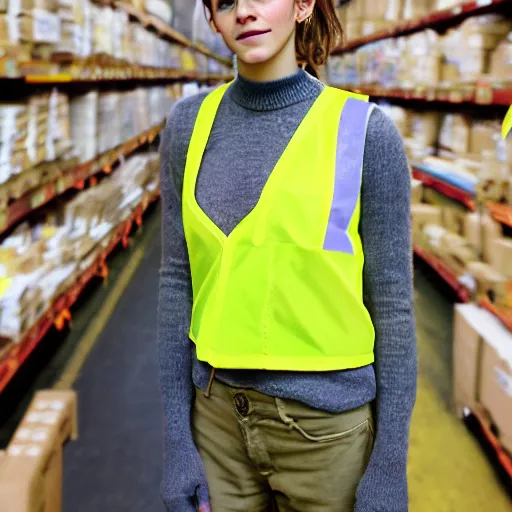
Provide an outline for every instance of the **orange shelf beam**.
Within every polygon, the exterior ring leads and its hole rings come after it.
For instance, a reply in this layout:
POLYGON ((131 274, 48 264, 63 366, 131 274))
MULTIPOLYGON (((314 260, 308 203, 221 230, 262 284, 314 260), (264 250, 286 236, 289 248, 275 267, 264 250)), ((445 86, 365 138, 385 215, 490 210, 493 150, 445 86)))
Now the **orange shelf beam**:
POLYGON ((462 302, 467 303, 471 301, 471 292, 463 285, 458 281, 457 277, 447 265, 441 260, 435 256, 415 246, 414 252, 417 256, 427 263, 454 291, 462 302))
POLYGON ((495 203, 491 202, 487 203, 487 207, 491 215, 496 221, 501 223, 511 228, 512 228, 512 206, 505 204, 495 203))

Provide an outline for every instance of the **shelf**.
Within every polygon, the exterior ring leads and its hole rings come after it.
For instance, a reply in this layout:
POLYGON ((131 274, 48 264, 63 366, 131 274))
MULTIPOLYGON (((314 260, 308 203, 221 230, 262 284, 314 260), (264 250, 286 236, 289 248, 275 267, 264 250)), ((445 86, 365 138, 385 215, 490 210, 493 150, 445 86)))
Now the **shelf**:
POLYGON ((116 6, 126 12, 131 16, 139 21, 143 26, 148 27, 154 30, 162 37, 172 40, 201 53, 222 63, 228 66, 232 67, 232 61, 228 59, 216 55, 207 48, 202 45, 194 43, 185 36, 168 25, 165 22, 154 16, 146 13, 128 4, 121 2, 115 2, 116 6))
POLYGON ((481 405, 476 405, 473 410, 468 408, 468 413, 476 419, 485 437, 492 448, 498 461, 510 479, 512 479, 512 456, 504 449, 495 433, 489 413, 481 405))
MULTIPOLYGON (((471 212, 476 210, 476 202, 474 193, 470 192, 428 172, 427 170, 418 168, 418 164, 412 166, 412 177, 422 182, 425 186, 433 188, 445 196, 457 201, 468 208, 471 212)), ((512 205, 493 202, 487 202, 486 206, 489 213, 494 220, 512 229, 512 205)))
POLYGON ((473 84, 463 84, 449 88, 441 87, 426 87, 424 86, 412 89, 394 88, 387 88, 379 86, 367 86, 333 85, 335 87, 371 96, 376 98, 405 100, 407 101, 436 102, 452 104, 468 104, 486 106, 504 106, 509 107, 512 103, 512 86, 494 87, 485 81, 473 84))
POLYGON ((188 70, 133 65, 126 62, 110 58, 101 62, 92 58, 88 60, 71 60, 62 62, 44 61, 36 61, 18 62, 13 58, 6 64, 10 57, 0 58, 0 65, 3 59, 4 66, 0 66, 0 79, 23 79, 26 83, 45 84, 57 84, 77 82, 100 82, 136 80, 140 81, 165 80, 192 80, 204 82, 226 80, 230 80, 233 76, 216 73, 204 73, 192 69, 188 70))
POLYGON ((72 72, 40 73, 34 72, 32 68, 29 73, 20 75, 24 78, 26 83, 35 84, 55 84, 70 83, 122 81, 128 81, 132 80, 143 81, 172 80, 181 81, 196 81, 200 82, 217 81, 229 81, 232 77, 218 74, 205 74, 191 71, 187 72, 181 70, 158 68, 144 67, 124 66, 98 67, 93 67, 77 69, 72 72))
POLYGON ((94 159, 79 165, 65 172, 55 181, 48 183, 28 192, 8 206, 0 215, 0 237, 8 229, 27 216, 34 210, 39 208, 68 190, 73 189, 79 190, 84 188, 86 180, 97 177, 101 173, 109 173, 114 165, 120 160, 147 143, 151 143, 163 127, 163 122, 147 131, 125 142, 119 146, 100 155, 94 159))
POLYGON ((96 276, 106 276, 107 272, 106 259, 120 243, 126 248, 128 244, 128 237, 134 225, 140 226, 142 222, 142 216, 149 205, 159 197, 158 191, 151 196, 147 195, 132 213, 130 217, 116 228, 108 246, 100 252, 93 264, 74 280, 72 285, 65 292, 55 299, 49 308, 36 323, 24 336, 21 341, 10 346, 0 361, 0 393, 5 389, 20 367, 50 330, 53 325, 58 329, 62 329, 71 318, 70 309, 76 301, 88 283, 96 276))
POLYGON ((469 210, 474 211, 476 206, 475 199, 475 194, 451 183, 440 177, 435 175, 423 168, 417 166, 421 164, 412 165, 412 174, 414 178, 422 182, 425 186, 433 188, 442 194, 466 206, 469 210))
POLYGON ((510 0, 473 0, 473 1, 461 2, 458 6, 439 11, 433 12, 425 16, 410 20, 401 21, 391 27, 374 33, 370 35, 349 41, 335 49, 332 53, 335 55, 351 51, 367 44, 392 37, 403 36, 424 30, 428 28, 434 29, 438 29, 446 27, 450 25, 454 25, 470 17, 489 12, 497 11, 501 7, 510 3, 510 0))
POLYGON ((463 285, 458 281, 457 277, 447 265, 442 260, 431 254, 417 247, 414 247, 414 254, 424 261, 451 287, 461 301, 465 303, 471 302, 471 292, 463 285))

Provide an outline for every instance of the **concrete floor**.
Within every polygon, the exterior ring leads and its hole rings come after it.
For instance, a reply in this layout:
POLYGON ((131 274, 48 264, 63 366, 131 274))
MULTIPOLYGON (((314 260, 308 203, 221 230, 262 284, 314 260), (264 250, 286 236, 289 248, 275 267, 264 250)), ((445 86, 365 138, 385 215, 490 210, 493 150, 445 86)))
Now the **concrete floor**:
MULTIPOLYGON (((81 432, 79 440, 67 446, 65 452, 64 512, 159 512, 163 510, 158 500, 159 477, 161 469, 161 421, 154 339, 155 335, 156 301, 160 247, 157 214, 145 222, 145 231, 137 237, 137 243, 145 249, 145 256, 98 339, 75 384, 79 394, 81 432)), ((512 502, 497 478, 492 465, 478 442, 451 410, 451 341, 453 300, 427 268, 419 266, 416 271, 416 302, 419 355, 419 392, 412 425, 409 469, 411 512, 512 512, 512 502)), ((91 301, 83 306, 83 320, 78 309, 74 314, 75 325, 83 326, 85 332, 108 295, 116 290, 116 279, 131 256, 129 250, 113 261, 112 279, 107 288, 91 296, 91 301)), ((74 334, 49 365, 50 374, 43 372, 38 381, 46 387, 57 380, 66 358, 81 343, 74 334)), ((3 437, 9 436, 4 427, 3 437)))

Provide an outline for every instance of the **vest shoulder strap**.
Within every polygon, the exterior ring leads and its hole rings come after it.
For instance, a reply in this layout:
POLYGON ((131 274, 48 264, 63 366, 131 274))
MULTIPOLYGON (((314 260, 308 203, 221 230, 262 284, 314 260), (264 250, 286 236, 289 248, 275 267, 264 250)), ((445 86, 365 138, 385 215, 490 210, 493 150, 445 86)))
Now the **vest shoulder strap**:
POLYGON ((231 84, 231 81, 215 89, 205 97, 199 109, 195 122, 187 153, 186 164, 184 174, 183 194, 190 194, 195 186, 196 177, 200 167, 202 156, 206 147, 220 103, 226 91, 231 84))

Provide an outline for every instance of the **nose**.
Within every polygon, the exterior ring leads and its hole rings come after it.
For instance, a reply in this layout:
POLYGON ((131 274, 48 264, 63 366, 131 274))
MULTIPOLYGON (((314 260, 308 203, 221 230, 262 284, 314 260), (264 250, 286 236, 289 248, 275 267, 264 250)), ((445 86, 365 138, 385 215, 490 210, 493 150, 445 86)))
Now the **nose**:
POLYGON ((237 0, 236 5, 236 17, 237 23, 243 25, 250 21, 254 21, 256 18, 255 14, 252 0, 237 0))

